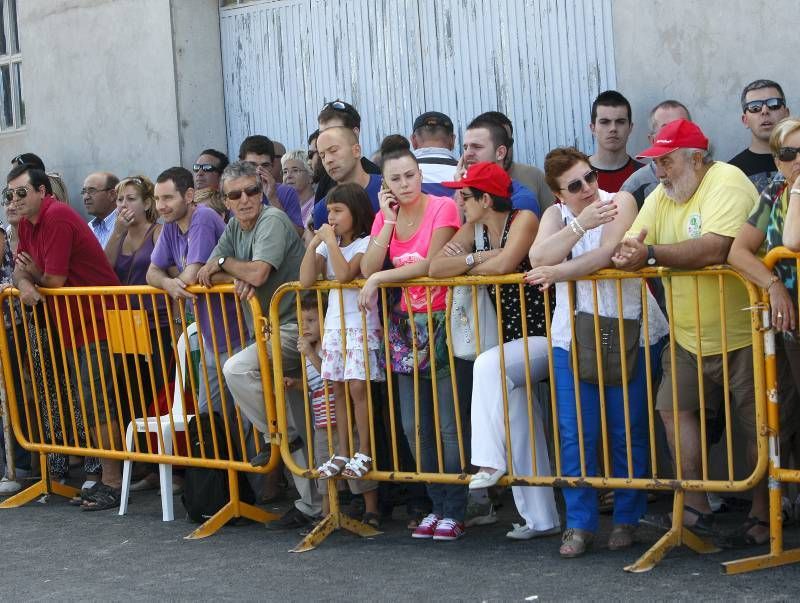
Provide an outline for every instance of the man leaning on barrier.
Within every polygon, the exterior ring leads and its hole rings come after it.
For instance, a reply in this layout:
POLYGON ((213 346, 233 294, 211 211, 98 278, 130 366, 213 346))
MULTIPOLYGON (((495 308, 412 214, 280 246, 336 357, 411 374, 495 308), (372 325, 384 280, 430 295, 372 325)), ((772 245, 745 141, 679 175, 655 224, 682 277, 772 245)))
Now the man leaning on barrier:
MULTIPOLYGON (((750 305, 744 285, 725 275, 720 293, 718 275, 694 277, 672 276, 666 288, 675 335, 673 360, 671 345, 662 352, 663 375, 656 400, 680 479, 700 480, 707 459, 702 458, 701 427, 698 412, 701 399, 705 399, 706 415, 709 421, 724 411, 724 390, 729 387, 733 415, 747 436, 748 461, 755 463, 757 438, 750 313, 742 310, 750 305), (681 457, 675 460, 676 417, 681 457), (702 381, 698 384, 698 364, 702 364, 702 381), (724 316, 719 302, 721 293, 725 300, 724 316), (727 359, 727 384, 725 380, 725 355, 727 359), (673 378, 678 391, 673 393, 673 378)), ((733 239, 756 205, 759 196, 754 186, 739 169, 711 159, 708 140, 697 125, 683 118, 667 124, 658 133, 652 146, 638 156, 653 159, 660 184, 647 198, 637 218, 611 260, 622 270, 636 270, 649 265, 693 270, 725 262, 733 239)), ((762 544, 768 540, 768 503, 766 483, 762 481, 754 490, 751 511, 745 523, 723 540, 728 545, 762 544)), ((706 492, 686 491, 684 525, 699 536, 717 536, 706 492)), ((648 516, 645 521, 667 528, 671 522, 668 518, 648 516)))
MULTIPOLYGON (((22 219, 18 227, 19 241, 13 279, 20 292, 20 299, 26 305, 35 306, 44 300, 37 287, 51 288, 91 286, 118 286, 119 282, 97 239, 79 214, 68 205, 56 201, 52 194, 49 180, 44 172, 23 164, 15 167, 8 173, 6 194, 13 200, 22 219)), ((96 296, 91 299, 48 298, 48 310, 52 315, 49 328, 59 330, 58 335, 66 362, 66 375, 62 375, 74 392, 71 397, 73 408, 62 414, 60 407, 55 418, 63 428, 67 429, 65 414, 76 419, 85 407, 86 432, 91 435, 95 445, 104 450, 117 450, 121 448, 112 380, 111 359, 107 345, 102 298, 96 296)), ((81 490, 82 509, 92 511, 117 507, 120 501, 121 465, 117 460, 101 459, 102 479, 81 490)), ((55 433, 41 435, 59 445, 69 445, 68 438, 59 439, 55 433)), ((72 433, 76 440, 81 434, 72 433)))
MULTIPOLYGON (((233 281, 252 332, 257 325, 253 324, 247 301, 256 295, 264 313, 268 312, 272 295, 281 284, 297 279, 305 250, 292 221, 284 211, 262 204, 262 184, 255 163, 237 160, 224 170, 221 180, 226 205, 233 216, 205 265, 198 273, 198 281, 204 285, 233 281)), ((262 386, 257 344, 251 344, 225 362, 223 372, 236 404, 261 433, 269 433, 265 408, 265 393, 262 386)), ((297 348, 298 329, 294 294, 286 294, 280 302, 280 330, 272 334, 280 338, 284 372, 289 377, 300 377, 300 358, 297 348)), ((289 529, 306 525, 321 512, 321 499, 313 481, 294 475, 294 483, 301 497, 283 517, 269 524, 272 529, 289 529)), ((299 434, 306 434, 303 392, 287 391, 287 418, 291 437, 290 446, 298 466, 308 466, 304 444, 299 434)), ((268 462, 270 449, 268 445, 250 462, 256 466, 263 466, 268 462)))

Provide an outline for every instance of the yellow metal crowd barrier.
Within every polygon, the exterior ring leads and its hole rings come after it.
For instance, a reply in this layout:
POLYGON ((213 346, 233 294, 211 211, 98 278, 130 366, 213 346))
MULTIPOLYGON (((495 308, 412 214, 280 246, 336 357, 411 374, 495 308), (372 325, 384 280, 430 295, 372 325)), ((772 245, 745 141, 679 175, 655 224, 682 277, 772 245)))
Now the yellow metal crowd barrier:
MULTIPOLYGON (((276 517, 240 499, 238 471, 268 473, 278 466, 279 458, 274 442, 270 461, 265 467, 253 468, 247 460, 264 445, 264 439, 234 404, 222 371, 223 361, 252 340, 264 351, 266 321, 255 298, 244 309, 229 284, 211 288, 189 287, 195 299, 173 301, 163 291, 149 287, 75 288, 39 289, 44 300, 33 306, 21 304, 18 290, 6 289, 0 296, 0 305, 6 324, 5 335, 0 338, 0 355, 6 387, 9 413, 15 436, 24 448, 40 454, 41 479, 34 485, 1 503, 0 508, 17 507, 48 493, 72 497, 80 492, 50 477, 53 472, 67 469, 69 455, 126 461, 125 481, 130 484, 130 461, 220 469, 228 472, 230 502, 187 538, 201 538, 212 534, 234 517, 245 517, 262 522, 276 517), (199 439, 199 446, 193 448, 189 438, 190 422, 199 439)), ((261 380, 265 393, 274 390, 268 363, 261 366, 261 380)), ((274 424, 273 398, 269 394, 263 401, 268 426, 274 424)), ((162 479, 162 488, 172 486, 162 479)))
MULTIPOLYGON (((730 384, 728 354, 722 354, 722 402, 717 416, 725 422, 716 428, 720 443, 714 461, 707 434, 714 427, 705 409, 702 359, 698 363, 700 410, 700 475, 691 478, 680 461, 674 466, 660 426, 654 400, 658 386, 658 357, 652 355, 650 345, 644 345, 647 406, 648 465, 646 475, 635 475, 630 417, 631 405, 627 383, 623 382, 626 452, 625 474, 615 476, 608 457, 611 450, 604 395, 606 388, 600 387, 600 433, 597 474, 588 474, 575 346, 570 353, 576 394, 580 455, 580 472, 565 473, 559 443, 559 421, 551 325, 555 297, 551 288, 544 294, 547 337, 537 337, 527 332, 526 320, 522 320, 525 366, 541 368, 526 370, 523 384, 527 400, 526 416, 531 473, 514 473, 512 433, 518 426, 509 422, 509 393, 502 333, 507 311, 500 298, 501 286, 493 287, 498 337, 499 373, 488 376, 500 391, 508 472, 499 485, 642 489, 674 492, 672 528, 636 562, 626 568, 630 571, 648 571, 672 548, 683 543, 698 552, 714 552, 720 549, 683 528, 684 493, 693 491, 744 492, 762 481, 767 471, 766 404, 764 382, 764 359, 759 290, 733 270, 723 266, 693 271, 675 271, 662 268, 648 269, 635 273, 607 270, 587 277, 595 316, 604 295, 617 291, 613 304, 620 318, 624 315, 622 288, 632 281, 642 310, 642 341, 650 342, 649 306, 657 302, 648 293, 649 285, 660 282, 665 292, 662 301, 670 318, 673 313, 672 283, 681 278, 694 289, 691 317, 699 350, 708 335, 701 328, 701 317, 716 311, 723 349, 727 349, 726 299, 722 289, 724 281, 733 280, 747 291, 748 307, 732 309, 745 313, 751 336, 746 354, 751 354, 755 397, 751 402, 756 425, 751 436, 758 450, 754 464, 738 459, 734 427, 735 415, 730 384), (698 279, 712 279, 719 287, 719 299, 699 300, 698 279), (537 470, 537 455, 547 453, 551 460, 546 471, 537 470), (547 443, 536 442, 538 423, 544 424, 547 443)), ((476 287, 498 284, 518 290, 521 315, 526 316, 523 276, 428 278, 380 286, 377 307, 382 319, 383 337, 381 353, 386 363, 385 397, 375 400, 375 388, 367 387, 371 445, 374 461, 368 480, 437 483, 467 486, 471 476, 468 433, 470 429, 469 400, 459 399, 464 384, 463 361, 454 357, 449 303, 445 319, 447 343, 444 356, 434 348, 434 337, 418 341, 420 325, 433 332, 437 318, 431 310, 432 291, 439 287, 473 287, 473 317, 478 315, 476 287), (422 470, 418 436, 412 449, 413 463, 404 465, 401 458, 403 431, 398 403, 397 374, 391 367, 393 350, 389 326, 399 298, 409 299, 409 286, 424 288, 428 311, 419 321, 407 321, 412 333, 414 430, 420 430, 420 386, 448 376, 432 389, 436 469, 422 470), (445 472, 437 397, 443 394, 441 382, 451 388, 457 428, 460 470, 445 472), (422 375, 418 362, 422 354, 428 358, 430 375, 422 375), (382 438, 389 445, 387 454, 376 454, 376 442, 382 438)), ((315 479, 312 421, 307 383, 304 387, 307 431, 305 435, 307 466, 299 466, 288 453, 286 399, 284 388, 276 387, 276 406, 282 456, 293 473, 315 479)), ((341 297, 343 290, 362 287, 363 280, 343 285, 336 282, 320 281, 306 291, 297 283, 286 283, 275 293, 270 306, 270 321, 277 325, 281 298, 296 292, 298 332, 303 333, 300 295, 316 295, 320 325, 324 324, 323 294, 341 297)), ((329 488, 330 515, 294 549, 301 552, 315 547, 336 528, 344 528, 364 536, 375 531, 341 514, 334 488, 329 488)), ((283 375, 279 341, 272 339, 275 383, 280 383, 283 375)), ((665 353, 676 364, 675 321, 670 319, 665 353)), ((353 455, 352 401, 347 393, 347 415, 336 419, 348 421, 348 452, 353 455)), ((568 314, 574 341, 576 300, 572 288, 568 295, 568 314)), ((676 457, 680 459, 681 424, 675 419, 676 457)), ((673 411, 678 411, 680 393, 673 377, 673 411)), ((620 345, 624 349, 625 323, 618 318, 620 345)), ((599 383, 604 383, 604 369, 598 361, 599 383)), ((595 318, 595 338, 599 349, 601 343, 595 318)), ((341 337, 345 341, 345 326, 342 320, 341 337)), ((366 338, 361 352, 368 354, 366 338)), ((622 354, 622 374, 627 360, 622 354)))
MULTIPOLYGON (((770 301, 768 291, 764 290, 761 293, 762 329, 764 342, 767 403, 767 425, 766 430, 769 435, 769 451, 768 466, 770 517, 770 551, 765 554, 728 562, 723 564, 726 573, 735 574, 800 562, 800 548, 784 550, 783 541, 783 526, 782 497, 784 485, 790 483, 800 483, 800 470, 781 467, 780 440, 780 405, 788 401, 779 399, 778 374, 775 339, 776 333, 771 324, 770 301)), ((770 251, 764 259, 764 264, 772 271, 780 261, 789 261, 800 269, 800 254, 793 253, 783 246, 770 251)), ((798 337, 797 327, 792 336, 798 337)), ((796 464, 800 459, 794 458, 796 464)))

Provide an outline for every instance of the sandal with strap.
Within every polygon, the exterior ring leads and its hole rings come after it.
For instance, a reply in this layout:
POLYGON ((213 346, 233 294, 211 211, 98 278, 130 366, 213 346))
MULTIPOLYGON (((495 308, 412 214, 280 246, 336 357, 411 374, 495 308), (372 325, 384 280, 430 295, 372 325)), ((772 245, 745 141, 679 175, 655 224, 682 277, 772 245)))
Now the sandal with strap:
POLYGON ((746 548, 756 546, 760 546, 768 544, 770 539, 769 534, 763 541, 758 541, 749 531, 754 527, 759 526, 769 528, 769 523, 750 515, 741 525, 732 531, 722 536, 717 540, 716 544, 722 548, 746 548))
MULTIPOLYGON (((690 506, 684 504, 684 512, 689 512, 697 517, 696 522, 692 525, 684 525, 683 527, 697 536, 702 539, 719 537, 719 534, 714 525, 714 517, 713 513, 707 513, 705 514, 690 506)), ((671 513, 665 513, 661 514, 646 514, 639 520, 639 524, 656 528, 665 532, 669 531, 672 527, 672 518, 671 513)))
POLYGON ((629 524, 615 524, 609 537, 608 542, 608 549, 613 551, 631 547, 634 541, 634 534, 637 528, 637 526, 629 524))
POLYGON ((121 490, 113 488, 105 484, 100 484, 100 486, 94 493, 91 500, 85 500, 81 508, 82 511, 98 511, 119 508, 121 500, 121 490))
POLYGON ((330 459, 321 465, 317 470, 319 473, 319 479, 323 480, 332 478, 342 473, 343 470, 351 460, 346 457, 335 455, 333 455, 330 459))
POLYGON ((372 468, 373 459, 365 454, 359 452, 347 462, 342 473, 343 477, 350 479, 362 479, 372 468))
POLYGON ((586 530, 571 528, 567 528, 562 536, 562 543, 559 552, 562 558, 574 558, 583 555, 589 547, 593 544, 594 534, 586 530))

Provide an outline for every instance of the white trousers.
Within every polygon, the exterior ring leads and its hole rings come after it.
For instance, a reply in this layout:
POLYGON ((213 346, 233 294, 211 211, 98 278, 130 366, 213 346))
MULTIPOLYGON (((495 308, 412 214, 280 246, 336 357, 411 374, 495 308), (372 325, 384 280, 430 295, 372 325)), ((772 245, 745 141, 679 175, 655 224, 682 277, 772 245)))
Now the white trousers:
MULTIPOLYGON (((472 435, 472 464, 479 467, 491 467, 507 473, 506 436, 501 385, 500 348, 496 347, 478 355, 474 365, 471 415, 472 435)), ((528 350, 530 367, 526 366, 523 339, 515 340, 503 345, 511 443, 512 473, 516 476, 534 476, 529 425, 528 402, 525 373, 529 370, 531 386, 548 376, 547 343, 545 337, 528 337, 528 350)), ((539 531, 548 530, 560 525, 552 487, 513 486, 512 490, 517 510, 529 528, 539 531)), ((541 405, 534 399, 532 390, 536 461, 536 476, 551 476, 547 442, 544 434, 541 405)))

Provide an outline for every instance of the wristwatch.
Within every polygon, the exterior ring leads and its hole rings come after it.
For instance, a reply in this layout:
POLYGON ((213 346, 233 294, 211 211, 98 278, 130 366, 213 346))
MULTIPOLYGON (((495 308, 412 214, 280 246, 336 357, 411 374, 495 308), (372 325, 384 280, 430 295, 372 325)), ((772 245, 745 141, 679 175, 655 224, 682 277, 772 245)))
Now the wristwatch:
POLYGON ((474 255, 470 252, 465 258, 466 265, 470 267, 474 265, 475 261, 474 255))
POLYGON ((655 266, 657 262, 656 259, 653 245, 647 245, 647 260, 646 262, 648 266, 655 266))
POLYGON ((223 256, 218 259, 218 265, 221 270, 226 260, 226 257, 223 256))

